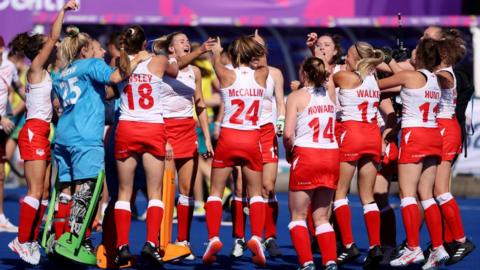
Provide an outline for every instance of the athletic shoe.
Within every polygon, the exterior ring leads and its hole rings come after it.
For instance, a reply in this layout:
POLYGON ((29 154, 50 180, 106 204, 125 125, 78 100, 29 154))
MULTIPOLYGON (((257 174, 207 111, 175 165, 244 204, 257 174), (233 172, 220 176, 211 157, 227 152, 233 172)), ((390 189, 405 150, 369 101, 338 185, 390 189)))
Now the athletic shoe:
POLYGON ((242 256, 243 256, 244 251, 246 248, 246 244, 244 238, 234 238, 234 244, 232 248, 231 257, 238 258, 242 256))
POLYGON ((134 256, 131 253, 128 245, 124 245, 117 249, 117 255, 114 262, 115 262, 115 265, 120 266, 127 264, 134 256))
POLYGON ((436 250, 431 250, 428 258, 427 261, 422 267, 423 270, 431 270, 435 269, 449 259, 449 256, 445 249, 443 245, 442 245, 435 249, 436 250))
POLYGON ((448 245, 450 252, 450 258, 446 263, 446 265, 451 265, 456 263, 460 261, 475 249, 475 245, 468 239, 466 239, 463 243, 455 241, 452 243, 448 245))
POLYGON ((261 266, 262 267, 266 265, 266 259, 264 253, 263 246, 260 239, 257 238, 259 237, 253 236, 252 237, 247 243, 247 247, 252 253, 252 260, 257 266, 261 266))
POLYGON ((380 246, 375 246, 369 250, 368 253, 367 257, 365 259, 363 268, 366 269, 377 269, 383 257, 383 254, 381 249, 380 246))
POLYGON ((9 220, 10 219, 5 218, 1 221, 0 222, 0 232, 17 233, 18 233, 18 227, 12 224, 9 220))
POLYGON ((349 248, 343 247, 340 252, 338 257, 337 258, 338 264, 341 265, 350 262, 354 260, 358 257, 360 256, 360 252, 355 243, 353 243, 349 248))
POLYGON ((215 262, 216 260, 216 254, 220 251, 223 246, 223 245, 219 239, 218 237, 213 237, 213 238, 209 240, 207 247, 202 259, 204 264, 211 264, 215 262))
POLYGON ((424 261, 425 259, 422 251, 420 247, 419 247, 412 249, 408 248, 410 247, 406 247, 399 251, 399 256, 395 259, 390 262, 390 265, 394 267, 405 266, 412 264, 420 263, 424 261))
POLYGON ((195 202, 193 214, 194 217, 204 217, 206 214, 204 206, 204 202, 195 202))
POLYGON ((274 258, 282 256, 281 250, 280 249, 274 237, 269 237, 271 238, 266 239, 264 243, 264 246, 268 253, 271 258, 274 258))
POLYGON ((316 268, 314 263, 312 262, 308 262, 304 264, 305 265, 299 267, 298 270, 315 270, 316 268))
POLYGON ((328 263, 324 268, 324 270, 338 270, 338 265, 334 262, 330 262, 332 263, 328 263))
POLYGON ((195 260, 195 255, 194 255, 192 250, 191 247, 190 243, 187 241, 182 241, 180 242, 176 242, 175 244, 177 245, 186 247, 190 249, 190 255, 189 255, 182 259, 186 260, 191 261, 195 260))
POLYGON ((141 256, 147 261, 153 264, 160 265, 158 266, 163 266, 163 261, 158 251, 158 247, 154 246, 152 243, 148 242, 146 242, 143 247, 141 252, 141 256))
POLYGON ((84 240, 83 245, 83 246, 85 249, 93 254, 95 253, 95 247, 94 247, 92 242, 90 238, 88 238, 84 240))
POLYGON ((41 258, 40 247, 39 243, 36 241, 32 241, 30 247, 31 245, 31 252, 35 261, 35 265, 39 263, 41 258))
POLYGON ((9 243, 8 246, 13 252, 17 253, 22 260, 28 263, 33 265, 38 264, 32 253, 31 243, 29 242, 21 243, 18 241, 18 237, 17 237, 9 243))

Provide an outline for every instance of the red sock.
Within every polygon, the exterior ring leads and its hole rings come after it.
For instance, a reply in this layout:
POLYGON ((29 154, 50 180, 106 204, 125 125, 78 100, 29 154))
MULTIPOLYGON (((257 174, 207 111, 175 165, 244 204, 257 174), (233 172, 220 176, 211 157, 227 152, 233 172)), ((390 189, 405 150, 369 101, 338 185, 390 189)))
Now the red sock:
POLYGON ((35 230, 33 235, 32 236, 31 240, 33 241, 37 241, 40 230, 40 227, 42 223, 43 217, 47 208, 48 204, 48 200, 42 200, 42 202, 41 203, 35 219, 35 230))
POLYGON ((190 231, 193 212, 193 207, 194 203, 193 198, 180 194, 179 199, 177 205, 177 221, 178 219, 177 228, 178 228, 177 241, 181 242, 182 241, 190 241, 190 231))
POLYGON ((343 199, 334 201, 334 209, 335 217, 337 221, 341 236, 342 236, 342 242, 344 246, 347 246, 355 242, 354 241, 351 224, 351 213, 350 208, 348 204, 348 199, 343 199))
POLYGON ((458 205, 454 197, 449 193, 445 193, 437 197, 438 202, 439 201, 444 220, 446 221, 447 226, 451 233, 451 237, 455 240, 459 240, 464 239, 465 235, 460 212, 458 205))
POLYGON ((267 204, 266 205, 265 226, 265 239, 272 238, 270 237, 276 238, 276 226, 278 215, 278 202, 275 197, 274 199, 269 199, 267 204))
POLYGON ((331 261, 335 262, 337 258, 336 241, 335 233, 332 226, 328 223, 325 223, 316 227, 316 238, 319 245, 320 251, 322 255, 322 265, 326 265, 327 263, 331 261))
POLYGON ((147 221, 146 219, 147 227, 147 241, 153 243, 157 247, 159 244, 159 240, 160 228, 163 216, 164 206, 163 202, 157 199, 153 199, 149 201, 147 212, 147 221))
POLYGON ((311 203, 308 207, 307 212, 307 223, 309 232, 311 236, 314 236, 315 234, 315 227, 314 223, 313 218, 311 207, 311 203))
POLYGON ((381 229, 380 233, 381 237, 381 242, 382 246, 385 246, 396 247, 396 222, 395 213, 393 209, 389 206, 383 208, 380 214, 381 221, 380 223, 381 229))
MULTIPOLYGON (((446 243, 450 243, 454 240, 453 236, 452 231, 446 220, 446 217, 443 215, 442 219, 443 227, 443 234, 444 240, 446 243)), ((443 210, 442 210, 442 214, 443 214, 443 210)), ((441 208, 442 209, 442 206, 441 208)))
POLYGON ((252 236, 256 236, 260 238, 261 240, 265 224, 265 204, 263 198, 260 196, 255 196, 251 198, 250 199, 250 218, 251 230, 252 236))
POLYGON ((30 196, 26 196, 21 204, 20 209, 20 218, 18 230, 18 242, 23 243, 29 241, 31 238, 32 229, 35 225, 35 218, 37 214, 39 207, 40 201, 35 198, 30 196))
POLYGON ((245 234, 245 220, 246 218, 244 213, 243 208, 245 204, 242 198, 241 197, 237 197, 235 196, 233 201, 232 202, 232 222, 233 226, 232 235, 235 238, 244 238, 245 234))
POLYGON ((116 234, 116 247, 118 248, 125 245, 129 245, 129 235, 131 220, 131 213, 130 202, 126 201, 117 201, 115 204, 114 215, 116 234))
POLYGON ((58 200, 57 209, 54 215, 54 222, 53 222, 55 230, 55 240, 58 240, 63 233, 66 232, 66 228, 69 227, 68 217, 69 217, 71 205, 71 196, 66 194, 61 193, 63 194, 60 194, 58 200))
POLYGON ((309 232, 307 228, 307 225, 305 221, 291 221, 289 225, 288 225, 292 242, 298 257, 299 262, 301 266, 308 262, 313 262, 313 258, 310 246, 310 241, 309 232))
POLYGON ((372 247, 376 246, 380 246, 380 225, 381 227, 380 213, 378 207, 376 203, 372 203, 363 206, 364 212, 364 218, 367 229, 369 241, 369 246, 372 247))
POLYGON ((206 219, 208 234, 208 238, 210 239, 214 237, 218 237, 222 218, 222 202, 221 198, 213 196, 209 196, 205 205, 206 215, 206 219))
POLYGON ((441 216, 439 208, 437 204, 433 198, 421 201, 424 210, 425 220, 430 236, 432 245, 433 248, 437 248, 443 244, 442 223, 441 216))
POLYGON ((70 201, 68 204, 68 210, 67 214, 64 228, 64 232, 69 232, 67 233, 71 232, 71 229, 69 219, 71 210, 73 203, 73 201, 70 201))
POLYGON ((401 200, 402 210, 402 215, 404 227, 406 233, 407 239, 407 243, 410 248, 414 248, 419 247, 419 236, 420 218, 421 220, 419 209, 415 198, 411 197, 406 197, 401 200))

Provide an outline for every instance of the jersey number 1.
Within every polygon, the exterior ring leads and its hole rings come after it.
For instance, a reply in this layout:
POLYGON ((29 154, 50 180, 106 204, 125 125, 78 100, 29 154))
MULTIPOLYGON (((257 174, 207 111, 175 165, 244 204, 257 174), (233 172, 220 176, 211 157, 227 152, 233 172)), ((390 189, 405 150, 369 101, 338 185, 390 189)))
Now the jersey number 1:
MULTIPOLYGON (((313 142, 317 143, 319 142, 320 130, 320 122, 319 118, 313 118, 309 123, 309 127, 313 129, 314 133, 313 134, 313 142)), ((323 132, 323 138, 328 139, 330 139, 330 143, 334 141, 333 122, 333 118, 329 118, 327 124, 324 129, 323 132)))
MULTIPOLYGON (((138 94, 140 97, 138 100, 138 104, 142 109, 147 110, 153 107, 154 103, 154 100, 152 96, 152 87, 149 83, 144 83, 139 85, 138 90, 138 94)), ((135 104, 134 97, 132 91, 132 87, 129 83, 124 89, 124 92, 127 96, 128 102, 128 106, 130 110, 135 110, 135 104)))

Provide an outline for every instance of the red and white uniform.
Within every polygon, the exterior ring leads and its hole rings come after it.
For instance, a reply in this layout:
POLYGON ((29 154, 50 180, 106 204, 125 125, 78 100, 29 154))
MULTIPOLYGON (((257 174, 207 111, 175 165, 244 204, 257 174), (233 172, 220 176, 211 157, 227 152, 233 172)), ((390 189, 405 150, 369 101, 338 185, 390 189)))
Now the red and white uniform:
POLYGON ((236 75, 236 81, 230 86, 221 90, 221 92, 225 106, 222 127, 216 148, 212 166, 218 168, 230 167, 236 165, 244 165, 255 171, 262 171, 262 156, 259 142, 260 140, 260 114, 265 93, 265 88, 259 85, 255 79, 255 71, 248 67, 238 67, 233 70, 236 75))
POLYGON ((427 78, 427 83, 422 87, 418 89, 414 89, 402 88, 400 94, 402 101, 402 134, 400 146, 399 163, 418 163, 428 156, 436 156, 441 157, 442 151, 442 141, 439 129, 438 130, 437 119, 438 108, 441 96, 441 91, 437 80, 437 76, 425 69, 418 70, 427 78))
POLYGON ((447 89, 441 89, 441 96, 439 105, 439 109, 437 117, 438 124, 443 141, 442 154, 442 161, 452 161, 456 156, 462 152, 461 129, 455 115, 455 111, 457 99, 456 78, 452 67, 448 67, 438 70, 441 71, 447 71, 454 77, 454 87, 447 89))
POLYGON ((274 97, 275 83, 270 73, 268 74, 266 85, 266 89, 263 101, 262 110, 260 117, 261 144, 262 156, 263 163, 278 163, 278 143, 275 130, 274 123, 275 102, 274 97))
POLYGON ((360 86, 353 89, 339 89, 339 101, 341 109, 342 132, 340 136, 340 160, 346 162, 355 161, 359 159, 363 156, 371 156, 376 162, 380 162, 381 150, 381 134, 377 122, 378 107, 380 98, 380 92, 377 81, 374 74, 366 76, 360 86))
POLYGON ((330 98, 327 91, 323 88, 306 88, 310 95, 310 99, 308 104, 302 112, 298 114, 295 132, 294 146, 289 185, 289 190, 308 190, 323 187, 336 189, 339 173, 339 156, 338 145, 334 135, 335 115, 335 104, 330 98))
POLYGON ((51 100, 52 80, 48 72, 44 72, 43 79, 40 83, 32 84, 27 82, 26 91, 26 122, 19 134, 19 148, 22 159, 27 160, 50 160, 51 158, 49 135, 50 133, 50 124, 52 117, 53 110, 51 100))
MULTIPOLYGON (((12 81, 18 82, 18 75, 17 70, 14 64, 5 57, 2 61, 0 65, 0 116, 6 116, 7 105, 8 101, 8 88, 12 83, 12 81)), ((3 162, 5 161, 6 149, 5 149, 8 136, 3 130, 3 126, 0 126, 0 161, 3 162)), ((6 53, 3 54, 6 55, 6 53)))
POLYGON ((160 157, 165 155, 165 145, 166 139, 164 127, 163 112, 162 105, 160 101, 160 93, 163 82, 161 78, 149 71, 148 66, 151 59, 139 64, 132 73, 127 81, 120 85, 121 93, 120 113, 119 122, 116 132, 115 143, 115 155, 116 159, 123 159, 128 157, 132 154, 137 154, 148 153, 160 157))
POLYGON ((172 146, 174 158, 188 158, 192 157, 196 154, 198 146, 197 137, 195 130, 196 124, 193 118, 193 99, 196 86, 195 81, 195 74, 192 66, 191 65, 179 71, 176 78, 165 76, 160 96, 163 106, 163 115, 165 123, 167 142, 172 146))

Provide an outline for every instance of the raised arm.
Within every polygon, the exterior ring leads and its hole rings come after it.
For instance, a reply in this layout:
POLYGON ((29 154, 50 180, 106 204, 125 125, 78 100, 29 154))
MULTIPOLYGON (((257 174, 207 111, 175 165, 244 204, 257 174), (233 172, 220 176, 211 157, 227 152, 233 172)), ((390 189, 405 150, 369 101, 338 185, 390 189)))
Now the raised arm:
POLYGON ((183 69, 184 68, 190 64, 197 58, 203 54, 209 51, 211 51, 216 42, 214 38, 208 38, 208 40, 204 42, 201 46, 192 52, 183 56, 178 58, 177 60, 179 69, 183 69))
POLYGON ((78 8, 78 3, 74 0, 69 0, 63 7, 59 12, 54 22, 50 33, 42 49, 38 54, 32 61, 28 76, 31 83, 35 83, 40 81, 42 76, 43 68, 49 57, 56 43, 60 37, 63 22, 64 18, 65 12, 69 10, 73 10, 78 8))
POLYGON ((221 42, 219 37, 218 36, 215 45, 212 49, 213 61, 213 66, 216 74, 220 82, 220 89, 224 86, 228 86, 230 83, 231 79, 233 83, 234 77, 235 75, 233 71, 225 67, 221 61, 221 52, 224 50, 221 46, 221 42))

